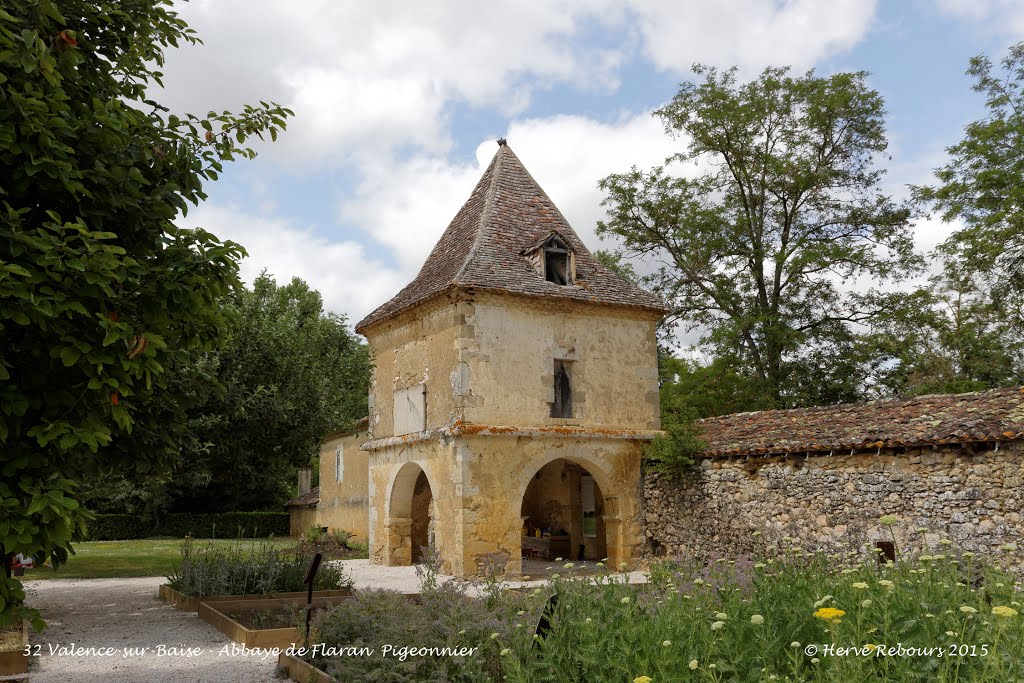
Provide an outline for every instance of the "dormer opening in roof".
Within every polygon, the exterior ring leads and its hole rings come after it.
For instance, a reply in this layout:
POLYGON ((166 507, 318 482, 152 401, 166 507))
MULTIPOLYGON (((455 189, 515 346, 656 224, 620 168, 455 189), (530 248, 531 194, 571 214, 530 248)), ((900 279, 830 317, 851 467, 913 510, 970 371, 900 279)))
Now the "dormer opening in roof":
POLYGON ((574 252, 567 241, 557 231, 552 231, 540 242, 523 252, 530 261, 536 272, 549 282, 562 286, 572 285, 576 279, 576 260, 574 252))

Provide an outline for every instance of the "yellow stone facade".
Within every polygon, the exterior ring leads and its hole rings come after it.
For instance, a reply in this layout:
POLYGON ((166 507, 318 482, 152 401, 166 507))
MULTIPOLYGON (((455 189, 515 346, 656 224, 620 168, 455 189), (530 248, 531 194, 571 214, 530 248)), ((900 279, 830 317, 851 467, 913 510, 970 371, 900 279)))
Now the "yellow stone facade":
POLYGON ((368 466, 369 454, 360 447, 370 436, 365 430, 355 433, 340 433, 332 435, 325 439, 320 448, 319 499, 317 507, 316 524, 331 530, 344 530, 354 534, 354 541, 361 543, 368 542, 369 529, 368 520, 368 466))
POLYGON ((523 525, 557 522, 567 534, 572 558, 583 545, 585 557, 629 563, 642 540, 640 513, 642 446, 660 429, 655 334, 659 311, 486 292, 477 293, 453 290, 364 328, 373 358, 369 424, 371 439, 362 446, 368 452, 370 560, 385 565, 410 564, 422 543, 432 541, 440 556, 443 571, 460 576, 476 575, 490 554, 507 551, 506 574, 520 574, 523 525), (556 359, 569 365, 572 378, 572 418, 550 418, 556 359), (579 480, 592 476, 600 518, 587 536, 579 512, 579 480), (419 431, 396 434, 396 407, 400 412, 419 400, 423 411, 419 431), (545 480, 544 466, 550 492, 526 495, 531 482, 545 480), (423 504, 424 477, 429 488, 430 502, 423 504), (534 507, 524 510, 524 498, 534 507))

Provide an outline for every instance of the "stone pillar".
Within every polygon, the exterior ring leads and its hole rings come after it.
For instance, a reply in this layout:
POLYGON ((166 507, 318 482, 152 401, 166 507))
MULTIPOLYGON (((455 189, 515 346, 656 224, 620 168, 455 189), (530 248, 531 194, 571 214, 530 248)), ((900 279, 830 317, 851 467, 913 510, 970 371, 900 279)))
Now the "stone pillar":
POLYGON ((608 559, 608 565, 610 569, 617 571, 619 564, 630 560, 629 553, 630 544, 625 543, 622 537, 623 527, 621 519, 617 516, 609 515, 604 515, 603 519, 606 536, 608 559))
POLYGON ((390 566, 408 566, 412 564, 412 542, 411 538, 412 518, 390 518, 385 525, 386 533, 386 542, 385 565, 390 566))

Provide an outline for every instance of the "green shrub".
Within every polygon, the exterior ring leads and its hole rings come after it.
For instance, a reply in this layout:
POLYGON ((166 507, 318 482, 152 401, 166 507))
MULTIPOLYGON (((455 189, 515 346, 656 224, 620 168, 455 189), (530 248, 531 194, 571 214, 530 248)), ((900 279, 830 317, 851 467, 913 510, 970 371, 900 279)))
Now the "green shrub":
POLYGON ((317 525, 312 525, 303 532, 304 540, 310 543, 314 543, 318 542, 323 534, 322 526, 317 525))
POLYGON ((323 609, 313 615, 311 642, 335 647, 374 648, 373 656, 353 656, 349 653, 336 656, 307 656, 307 660, 342 683, 362 683, 366 681, 386 681, 390 683, 417 683, 423 681, 441 683, 477 683, 500 680, 501 642, 513 638, 513 631, 533 630, 538 614, 537 601, 524 596, 508 596, 499 604, 488 606, 485 601, 468 598, 462 585, 450 582, 423 591, 419 603, 393 591, 360 591, 343 604, 323 609), (471 655, 463 657, 442 655, 408 656, 404 660, 394 653, 386 654, 383 649, 387 645, 432 648, 478 648, 471 655))
MULTIPOLYGON (((308 587, 302 582, 313 556, 303 553, 284 553, 267 542, 255 547, 240 543, 228 548, 216 547, 211 544, 197 548, 190 537, 182 542, 181 558, 174 571, 168 578, 168 585, 187 596, 240 595, 302 591, 308 587)), ((335 565, 329 562, 321 564, 314 583, 314 590, 351 589, 352 579, 335 565)))
POLYGON ((169 513, 157 522, 148 521, 136 515, 116 514, 99 514, 88 525, 88 540, 127 540, 159 536, 181 538, 188 536, 195 538, 258 538, 272 536, 287 536, 289 532, 289 514, 285 512, 227 512, 206 514, 194 513, 169 513))

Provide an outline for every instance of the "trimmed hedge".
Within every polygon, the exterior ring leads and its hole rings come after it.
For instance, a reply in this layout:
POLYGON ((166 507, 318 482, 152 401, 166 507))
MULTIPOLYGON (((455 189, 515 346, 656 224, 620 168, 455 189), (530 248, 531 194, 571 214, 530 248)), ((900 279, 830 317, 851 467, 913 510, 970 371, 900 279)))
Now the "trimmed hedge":
POLYGON ((88 525, 87 540, 128 540, 159 536, 181 538, 190 535, 194 538, 264 538, 270 536, 289 536, 289 512, 228 512, 207 514, 189 513, 168 513, 155 523, 135 515, 119 514, 99 514, 88 525))

